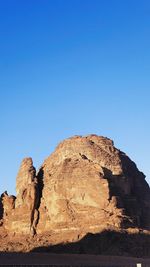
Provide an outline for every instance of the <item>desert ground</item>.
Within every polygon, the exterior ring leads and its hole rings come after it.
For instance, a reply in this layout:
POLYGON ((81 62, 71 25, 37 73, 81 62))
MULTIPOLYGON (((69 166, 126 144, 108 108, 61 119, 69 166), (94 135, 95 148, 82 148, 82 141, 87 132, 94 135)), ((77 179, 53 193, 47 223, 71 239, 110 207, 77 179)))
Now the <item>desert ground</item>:
POLYGON ((57 255, 59 254, 38 253, 1 253, 0 256, 0 266, 9 265, 41 265, 46 265, 67 266, 118 266, 129 267, 136 266, 137 263, 141 263, 143 267, 149 267, 150 265, 150 259, 135 258, 129 257, 108 256, 90 255, 77 255, 71 254, 69 255, 65 254, 57 255))

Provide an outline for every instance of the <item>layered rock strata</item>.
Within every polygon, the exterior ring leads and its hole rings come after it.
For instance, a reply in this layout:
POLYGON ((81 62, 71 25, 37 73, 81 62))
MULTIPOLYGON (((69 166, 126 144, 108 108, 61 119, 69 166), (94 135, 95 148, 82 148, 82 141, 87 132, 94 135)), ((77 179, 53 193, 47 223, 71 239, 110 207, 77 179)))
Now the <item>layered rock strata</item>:
POLYGON ((24 159, 22 163, 17 177, 16 190, 17 194, 16 198, 6 194, 2 195, 1 208, 1 212, 3 209, 3 224, 9 233, 35 234, 40 234, 53 231, 57 232, 78 231, 76 232, 95 233, 103 229, 110 229, 137 228, 150 229, 150 189, 146 181, 143 173, 138 170, 134 162, 131 161, 126 154, 115 148, 114 143, 110 139, 95 135, 84 136, 76 136, 68 139, 59 144, 55 151, 46 159, 37 174, 31 158, 24 159))

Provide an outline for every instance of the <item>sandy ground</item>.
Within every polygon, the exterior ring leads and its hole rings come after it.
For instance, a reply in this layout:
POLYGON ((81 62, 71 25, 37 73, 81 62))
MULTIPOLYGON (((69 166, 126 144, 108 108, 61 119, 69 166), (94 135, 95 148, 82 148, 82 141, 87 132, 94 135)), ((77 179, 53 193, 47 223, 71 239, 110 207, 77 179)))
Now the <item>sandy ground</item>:
POLYGON ((71 255, 64 254, 60 254, 36 253, 0 253, 0 266, 17 264, 24 265, 37 265, 37 264, 41 265, 43 264, 61 266, 112 266, 131 267, 135 267, 137 263, 142 263, 142 267, 150 267, 150 259, 131 258, 129 257, 108 256, 90 255, 79 255, 69 254, 71 255))

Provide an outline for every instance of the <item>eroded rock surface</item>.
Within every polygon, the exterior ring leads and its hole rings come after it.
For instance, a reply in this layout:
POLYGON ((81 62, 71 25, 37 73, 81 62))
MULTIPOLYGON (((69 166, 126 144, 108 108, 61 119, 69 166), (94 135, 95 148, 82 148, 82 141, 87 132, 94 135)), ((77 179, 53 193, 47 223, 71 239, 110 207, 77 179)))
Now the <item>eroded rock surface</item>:
POLYGON ((37 210, 39 203, 39 192, 37 180, 36 175, 36 171, 33 165, 33 162, 31 158, 26 158, 22 161, 20 169, 17 176, 16 184, 16 188, 17 196, 12 208, 9 210, 8 205, 11 199, 11 197, 6 195, 3 199, 4 213, 4 219, 5 219, 4 223, 5 227, 8 231, 12 233, 31 234, 35 234, 36 230, 36 226, 38 219, 38 210, 37 210), (5 218, 5 217, 5 213, 7 213, 7 222, 5 218))
POLYGON ((95 233, 99 232, 105 229, 125 229, 129 228, 141 229, 141 228, 150 230, 150 189, 146 181, 143 173, 139 171, 134 163, 122 152, 114 147, 114 143, 110 139, 94 135, 84 136, 77 136, 67 139, 59 144, 55 151, 45 160, 37 175, 31 158, 27 158, 23 160, 17 176, 16 189, 17 194, 16 198, 11 196, 3 195, 0 207, 1 215, 3 209, 3 224, 8 233, 29 235, 51 233, 63 234, 65 240, 65 235, 71 231, 76 232, 75 236, 82 236, 88 232, 95 233))
POLYGON ((9 216, 12 212, 12 211, 15 207, 15 198, 16 200, 15 196, 9 196, 6 190, 2 195, 2 199, 3 213, 3 218, 5 219, 6 217, 10 217, 9 216))
POLYGON ((40 220, 38 226, 38 231, 40 232, 51 229, 66 229, 70 228, 77 229, 82 229, 93 232, 98 231, 98 229, 108 227, 137 227, 150 228, 150 190, 148 185, 145 180, 145 176, 139 171, 134 163, 123 153, 119 150, 115 148, 113 142, 109 139, 94 135, 90 135, 85 137, 77 136, 66 140, 59 144, 55 151, 50 157, 46 159, 41 169, 43 174, 43 190, 40 208, 40 220))

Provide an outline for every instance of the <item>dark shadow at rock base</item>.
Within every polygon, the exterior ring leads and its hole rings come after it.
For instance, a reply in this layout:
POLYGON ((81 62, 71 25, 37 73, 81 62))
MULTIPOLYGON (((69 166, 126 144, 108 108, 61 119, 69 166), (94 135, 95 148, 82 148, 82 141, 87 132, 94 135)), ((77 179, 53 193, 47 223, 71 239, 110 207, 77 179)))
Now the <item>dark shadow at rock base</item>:
POLYGON ((39 247, 33 249, 32 252, 40 252, 64 254, 84 254, 105 255, 109 255, 120 256, 149 258, 150 256, 150 235, 142 233, 134 234, 130 234, 126 232, 104 231, 104 232, 97 234, 87 234, 84 238, 77 242, 73 243, 62 244, 39 247))

